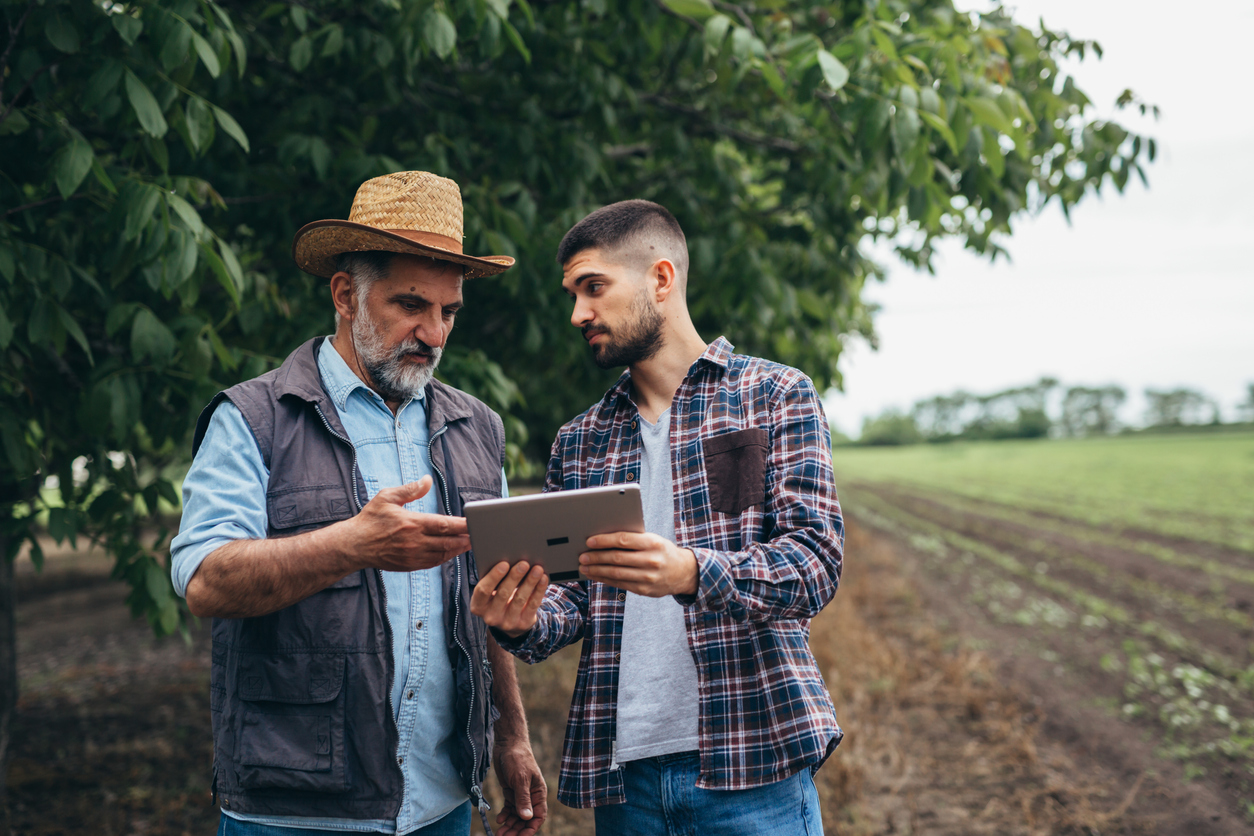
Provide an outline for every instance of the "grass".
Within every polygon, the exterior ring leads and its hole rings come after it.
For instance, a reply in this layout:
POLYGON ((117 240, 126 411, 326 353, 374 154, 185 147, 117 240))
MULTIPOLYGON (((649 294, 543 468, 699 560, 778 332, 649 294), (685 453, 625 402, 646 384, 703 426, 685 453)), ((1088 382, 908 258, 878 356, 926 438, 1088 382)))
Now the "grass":
POLYGON ((843 478, 937 488, 977 499, 996 501, 1116 529, 1131 528, 1214 543, 1254 554, 1254 432, 1226 434, 1152 435, 1049 441, 966 442, 891 448, 836 448, 835 459, 838 481, 843 478))

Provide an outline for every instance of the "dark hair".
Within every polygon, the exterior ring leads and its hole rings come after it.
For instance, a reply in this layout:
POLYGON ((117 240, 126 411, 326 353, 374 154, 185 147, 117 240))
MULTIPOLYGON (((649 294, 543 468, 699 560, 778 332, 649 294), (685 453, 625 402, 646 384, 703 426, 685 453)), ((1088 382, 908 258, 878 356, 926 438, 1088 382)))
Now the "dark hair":
POLYGON ((559 245, 557 259, 558 264, 565 264, 576 255, 588 249, 615 250, 627 244, 652 239, 666 245, 665 250, 673 250, 672 257, 679 272, 686 275, 688 265, 686 238, 677 220, 665 207, 647 200, 634 199, 614 203, 592 212, 568 231, 559 245))

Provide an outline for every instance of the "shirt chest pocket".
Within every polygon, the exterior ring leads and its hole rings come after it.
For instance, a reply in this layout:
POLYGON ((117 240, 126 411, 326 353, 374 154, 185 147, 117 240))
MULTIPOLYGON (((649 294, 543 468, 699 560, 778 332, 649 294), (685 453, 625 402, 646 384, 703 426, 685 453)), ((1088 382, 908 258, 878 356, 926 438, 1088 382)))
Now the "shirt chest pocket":
POLYGON ((769 447, 769 434, 764 428, 751 428, 704 438, 702 443, 705 467, 712 509, 730 515, 738 515, 746 509, 764 503, 766 488, 766 464, 769 447))

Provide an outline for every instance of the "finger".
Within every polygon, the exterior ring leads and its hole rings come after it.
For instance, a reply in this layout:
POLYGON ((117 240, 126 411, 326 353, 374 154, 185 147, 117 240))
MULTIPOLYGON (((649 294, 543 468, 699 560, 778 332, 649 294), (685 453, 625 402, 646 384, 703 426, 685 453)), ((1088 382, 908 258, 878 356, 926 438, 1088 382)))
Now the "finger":
POLYGON ((424 476, 423 479, 393 488, 382 489, 377 493, 375 498, 387 503, 401 506, 421 498, 430 490, 433 483, 431 476, 424 476))
POLYGON ((642 533, 621 531, 598 534, 587 538, 585 545, 590 550, 601 550, 614 549, 637 550, 653 547, 651 535, 647 533, 642 533))
POLYGON ((496 592, 498 586, 509 571, 510 567, 507 562, 502 561, 497 564, 485 575, 481 576, 472 594, 471 612, 482 617, 496 592))
POLYGON ((414 513, 414 522, 421 532, 430 536, 468 536, 468 527, 464 517, 459 517, 435 514, 414 513))
POLYGON ((519 561, 512 566, 504 578, 497 587, 493 602, 493 609, 503 615, 507 610, 508 604, 512 601, 515 591, 526 576, 530 568, 530 564, 525 561, 519 561))

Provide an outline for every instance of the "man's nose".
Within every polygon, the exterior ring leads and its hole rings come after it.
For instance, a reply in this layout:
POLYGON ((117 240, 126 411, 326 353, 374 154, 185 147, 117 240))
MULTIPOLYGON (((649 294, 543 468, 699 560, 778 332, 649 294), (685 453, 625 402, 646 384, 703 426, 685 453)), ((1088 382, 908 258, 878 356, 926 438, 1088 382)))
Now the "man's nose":
POLYGON ((593 316, 589 306, 583 301, 577 298, 572 313, 571 322, 575 327, 580 328, 593 320, 593 316))
POLYGON ((442 348, 451 328, 451 323, 445 321, 440 310, 436 309, 432 305, 433 309, 419 319, 412 331, 413 337, 433 347, 442 348))

